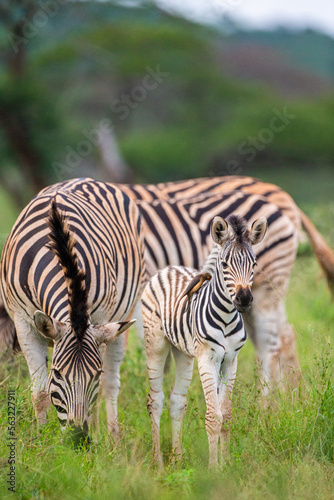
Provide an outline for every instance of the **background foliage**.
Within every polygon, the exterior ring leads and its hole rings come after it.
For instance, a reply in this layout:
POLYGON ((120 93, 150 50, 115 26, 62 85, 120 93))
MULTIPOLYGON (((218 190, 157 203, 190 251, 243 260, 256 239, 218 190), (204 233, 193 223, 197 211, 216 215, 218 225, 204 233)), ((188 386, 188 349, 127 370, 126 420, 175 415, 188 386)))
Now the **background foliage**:
MULTIPOLYGON (((313 31, 292 32, 284 29, 268 32, 245 31, 226 18, 218 20, 215 26, 205 26, 171 15, 146 2, 125 2, 3 0, 0 4, 0 248, 22 207, 45 185, 72 177, 87 175, 109 181, 118 181, 115 159, 118 145, 121 180, 147 182, 167 181, 198 176, 235 174, 254 175, 286 188, 334 247, 333 217, 334 153, 334 39, 313 31), (158 69, 165 74, 143 99, 138 99, 146 77, 158 69), (273 117, 286 111, 292 117, 279 132, 270 129, 273 117), (92 140, 107 120, 112 124, 102 142, 92 140), (45 9, 52 4, 52 15, 45 9)), ((207 472, 208 453, 204 422, 205 404, 197 373, 193 378, 184 426, 184 458, 180 467, 171 466, 168 460, 171 444, 167 397, 162 422, 162 441, 166 470, 160 475, 152 468, 150 424, 146 409, 148 386, 145 358, 141 344, 133 329, 123 367, 119 407, 123 438, 118 448, 107 436, 105 411, 102 405, 101 424, 89 452, 76 452, 64 443, 53 408, 46 428, 38 435, 33 416, 27 367, 21 356, 0 359, 0 489, 2 498, 6 498, 7 449, 7 390, 16 389, 17 417, 17 497, 23 499, 176 498, 259 499, 333 499, 334 392, 333 387, 333 304, 308 246, 303 245, 293 272, 287 305, 290 322, 295 326, 303 376, 301 387, 296 392, 274 393, 267 408, 263 407, 258 386, 254 350, 249 341, 241 352, 233 405, 231 457, 222 470, 207 472)), ((174 373, 170 373, 164 386, 168 395, 174 373)))
POLYGON ((328 166, 326 174, 333 181, 334 89, 334 39, 312 31, 292 32, 282 29, 272 32, 245 32, 224 18, 213 27, 202 26, 159 10, 153 3, 137 2, 137 7, 127 7, 121 2, 70 1, 61 5, 54 1, 55 13, 51 15, 41 8, 49 3, 18 0, 7 1, 2 9, 0 28, 0 48, 2 55, 0 70, 0 172, 2 184, 20 208, 44 185, 70 177, 89 175, 107 180, 117 180, 104 168, 99 145, 91 142, 88 155, 79 146, 87 138, 82 131, 91 132, 99 128, 102 120, 110 120, 125 163, 130 167, 125 180, 154 182, 218 174, 270 175, 287 166, 295 172, 298 179, 302 179, 305 171, 314 176, 317 169, 328 166), (284 111, 295 117, 267 142, 270 135, 262 130, 269 128, 276 110, 284 111), (166 74, 154 89, 147 90, 143 100, 138 90, 148 73, 148 69, 159 69, 166 74), (256 139, 255 156, 249 153, 251 139, 256 139), (120 111, 127 96, 131 99, 126 111, 120 111), (72 161, 68 161, 68 152, 72 150, 72 161))

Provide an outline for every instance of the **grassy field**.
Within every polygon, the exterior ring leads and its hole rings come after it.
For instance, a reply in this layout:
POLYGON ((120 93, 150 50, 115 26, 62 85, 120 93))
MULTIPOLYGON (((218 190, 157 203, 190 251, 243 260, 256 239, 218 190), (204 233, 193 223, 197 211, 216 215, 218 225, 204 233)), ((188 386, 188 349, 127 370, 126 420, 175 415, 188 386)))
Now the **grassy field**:
MULTIPOLYGON (((295 328, 303 377, 301 387, 293 392, 273 393, 265 410, 262 404, 255 366, 255 352, 250 341, 240 353, 237 380, 233 397, 233 416, 231 434, 230 458, 221 469, 212 472, 207 470, 208 450, 204 421, 205 403, 196 368, 188 397, 188 408, 184 422, 183 459, 179 466, 170 465, 171 433, 167 397, 162 419, 162 444, 166 471, 162 474, 155 470, 151 461, 151 429, 146 407, 148 383, 144 350, 133 328, 130 333, 128 350, 122 366, 122 383, 119 401, 119 410, 123 436, 119 446, 115 447, 107 435, 105 410, 102 406, 99 430, 89 451, 75 451, 64 443, 54 408, 51 408, 47 424, 38 435, 32 409, 27 368, 21 354, 9 362, 2 362, 0 366, 0 450, 0 498, 13 498, 13 493, 7 491, 9 442, 7 426, 7 396, 9 388, 16 390, 16 497, 23 499, 130 499, 177 499, 181 498, 242 499, 334 499, 334 379, 333 375, 334 307, 315 260, 306 250, 298 259, 294 269, 287 304, 289 319, 295 328)), ((314 221, 331 237, 332 223, 328 215, 328 207, 320 207, 313 211, 314 221)), ((171 371, 165 382, 165 392, 167 396, 174 377, 171 371)))

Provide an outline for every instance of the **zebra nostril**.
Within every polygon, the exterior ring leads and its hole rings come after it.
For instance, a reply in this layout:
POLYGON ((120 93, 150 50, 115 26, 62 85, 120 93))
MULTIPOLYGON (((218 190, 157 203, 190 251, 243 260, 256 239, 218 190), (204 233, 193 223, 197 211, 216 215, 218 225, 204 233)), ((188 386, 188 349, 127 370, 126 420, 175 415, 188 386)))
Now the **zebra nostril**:
POLYGON ((251 305, 253 301, 253 297, 251 292, 249 288, 247 288, 239 287, 235 296, 234 303, 238 310, 242 311, 241 312, 245 311, 250 308, 251 305))

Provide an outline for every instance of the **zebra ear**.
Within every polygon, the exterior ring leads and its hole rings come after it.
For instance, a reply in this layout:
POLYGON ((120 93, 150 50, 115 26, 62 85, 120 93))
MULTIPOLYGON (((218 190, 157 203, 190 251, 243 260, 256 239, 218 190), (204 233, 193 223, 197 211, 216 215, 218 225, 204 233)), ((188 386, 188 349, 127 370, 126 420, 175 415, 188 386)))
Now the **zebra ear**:
POLYGON ((122 333, 137 321, 134 318, 133 320, 124 322, 119 322, 109 323, 105 325, 97 326, 93 326, 93 334, 95 338, 99 345, 103 343, 107 344, 115 340, 122 333))
POLYGON ((267 223, 267 219, 265 217, 261 217, 253 222, 249 231, 249 236, 248 234, 250 244, 253 245, 259 244, 264 238, 266 234, 268 225, 267 223))
POLYGON ((43 336, 56 342, 57 341, 64 336, 68 328, 66 324, 58 321, 57 320, 53 320, 42 311, 37 310, 34 315, 34 319, 35 325, 37 329, 43 336))
POLYGON ((222 245, 225 243, 229 236, 229 227, 227 222, 222 218, 218 216, 216 216, 213 220, 211 226, 211 234, 213 241, 217 244, 222 245))

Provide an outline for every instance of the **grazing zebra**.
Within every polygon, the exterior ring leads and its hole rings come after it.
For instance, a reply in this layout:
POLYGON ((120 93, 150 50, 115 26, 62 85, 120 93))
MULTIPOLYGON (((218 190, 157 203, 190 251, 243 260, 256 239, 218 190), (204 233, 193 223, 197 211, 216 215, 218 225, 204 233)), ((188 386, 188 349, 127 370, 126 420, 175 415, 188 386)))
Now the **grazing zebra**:
POLYGON ((196 357, 206 402, 206 428, 209 444, 209 466, 217 465, 218 458, 218 442, 220 437, 222 454, 226 453, 230 435, 229 424, 231 417, 231 396, 237 368, 237 354, 246 341, 246 333, 240 312, 248 311, 252 302, 251 288, 253 279, 253 270, 257 260, 251 246, 261 242, 267 230, 266 218, 257 219, 248 230, 246 220, 231 214, 226 220, 215 216, 211 226, 211 238, 218 247, 210 261, 210 268, 214 260, 214 268, 211 280, 202 281, 202 285, 191 298, 189 308, 184 310, 184 302, 188 300, 184 293, 191 281, 197 284, 197 271, 187 267, 168 267, 154 275, 143 291, 142 306, 144 330, 150 386, 147 406, 151 419, 154 458, 162 468, 163 464, 160 448, 160 420, 163 407, 164 395, 162 386, 165 361, 171 346, 176 363, 175 382, 170 398, 170 411, 172 423, 172 447, 176 458, 181 458, 181 448, 182 423, 186 407, 186 397, 192 376, 194 356, 196 357))
POLYGON ((99 346, 107 343, 103 359, 102 387, 106 402, 109 430, 118 435, 117 400, 120 383, 119 371, 125 348, 125 336, 115 337, 131 325, 128 320, 141 293, 145 269, 144 252, 140 215, 135 203, 116 187, 88 179, 77 179, 49 186, 39 193, 22 212, 9 235, 3 251, 1 265, 1 296, 7 311, 15 326, 19 343, 28 365, 32 382, 32 396, 38 421, 44 424, 49 403, 49 395, 57 410, 61 426, 71 423, 86 435, 92 406, 97 395, 102 368, 102 362, 99 346), (47 380, 47 348, 50 338, 55 343, 48 385, 47 380))
POLYGON ((213 212, 224 218, 230 215, 232 206, 237 215, 241 216, 247 221, 263 216, 268 220, 268 231, 265 240, 254 249, 258 264, 255 270, 253 291, 254 302, 251 310, 244 314, 247 330, 256 347, 259 361, 263 393, 267 393, 271 386, 272 380, 278 384, 286 373, 290 375, 292 383, 297 384, 300 372, 296 350, 285 340, 288 336, 293 338, 294 332, 288 322, 285 310, 285 301, 291 269, 295 261, 298 244, 298 235, 291 220, 274 205, 269 203, 263 197, 247 195, 239 191, 223 195, 207 196, 203 195, 191 200, 172 200, 166 201, 156 200, 152 202, 138 201, 138 206, 142 214, 147 267, 150 277, 170 263, 199 269, 203 264, 212 247, 212 239, 208 228, 213 212), (285 356, 285 366, 282 366, 281 352, 283 348, 285 356))

